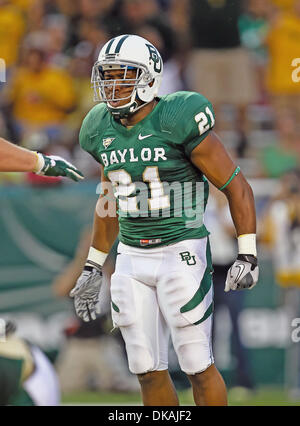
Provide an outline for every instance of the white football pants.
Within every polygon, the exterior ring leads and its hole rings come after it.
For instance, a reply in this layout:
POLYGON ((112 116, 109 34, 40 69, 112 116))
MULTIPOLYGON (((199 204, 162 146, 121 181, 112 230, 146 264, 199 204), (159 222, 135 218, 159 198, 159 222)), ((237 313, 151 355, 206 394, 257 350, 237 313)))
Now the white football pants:
POLYGON ((119 242, 115 271, 111 279, 112 317, 115 326, 119 327, 125 342, 130 372, 137 374, 141 374, 151 371, 168 369, 168 342, 170 333, 181 369, 187 374, 192 375, 205 370, 214 362, 212 351, 211 338, 213 299, 212 270, 210 251, 208 238, 201 238, 182 241, 168 246, 149 249, 132 247, 119 242))

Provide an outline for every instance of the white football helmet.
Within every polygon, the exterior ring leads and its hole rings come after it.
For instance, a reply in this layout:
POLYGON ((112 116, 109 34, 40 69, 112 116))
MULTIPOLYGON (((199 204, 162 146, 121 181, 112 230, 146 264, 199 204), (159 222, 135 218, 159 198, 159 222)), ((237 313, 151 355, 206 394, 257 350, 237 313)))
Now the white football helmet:
POLYGON ((163 64, 161 56, 155 47, 145 39, 136 35, 121 35, 110 40, 104 45, 99 54, 98 58, 93 67, 91 80, 94 91, 94 100, 106 102, 108 110, 115 116, 119 118, 125 117, 141 108, 153 100, 157 96, 161 81, 163 70, 163 64), (122 79, 108 80, 104 80, 104 72, 108 70, 114 70, 117 69, 124 69, 124 74, 122 79), (116 98, 116 86, 133 86, 132 94, 124 98, 116 98), (129 99, 127 104, 117 107, 113 107, 110 102, 122 100, 129 99), (128 69, 136 69, 136 75, 134 79, 126 77, 128 69), (142 104, 137 102, 142 100, 142 104))

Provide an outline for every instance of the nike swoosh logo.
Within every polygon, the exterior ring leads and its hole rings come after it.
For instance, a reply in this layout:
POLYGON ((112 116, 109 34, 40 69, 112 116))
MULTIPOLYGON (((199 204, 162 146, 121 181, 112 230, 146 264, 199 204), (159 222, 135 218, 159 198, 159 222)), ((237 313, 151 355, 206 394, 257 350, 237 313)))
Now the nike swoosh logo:
POLYGON ((235 266, 238 267, 240 270, 238 275, 235 280, 236 283, 239 279, 245 268, 245 265, 241 264, 239 264, 235 266))
POLYGON ((152 136, 152 134, 141 136, 143 135, 139 134, 138 139, 141 140, 145 139, 152 136))

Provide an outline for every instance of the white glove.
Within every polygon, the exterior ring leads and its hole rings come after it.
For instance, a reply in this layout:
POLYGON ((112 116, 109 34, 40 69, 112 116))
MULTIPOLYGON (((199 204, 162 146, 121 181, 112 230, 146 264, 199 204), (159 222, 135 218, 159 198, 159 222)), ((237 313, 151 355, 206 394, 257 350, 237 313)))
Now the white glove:
POLYGON ((93 262, 93 266, 91 266, 91 261, 88 261, 88 264, 86 264, 82 273, 78 279, 74 288, 70 291, 70 296, 74 298, 74 304, 77 315, 86 322, 96 319, 96 314, 100 314, 99 294, 103 279, 102 274, 102 266, 97 264, 98 263, 93 262))
POLYGON ((256 256, 244 254, 239 254, 237 259, 229 270, 227 274, 225 285, 225 292, 232 290, 251 289, 255 286, 258 280, 259 273, 259 269, 256 256))

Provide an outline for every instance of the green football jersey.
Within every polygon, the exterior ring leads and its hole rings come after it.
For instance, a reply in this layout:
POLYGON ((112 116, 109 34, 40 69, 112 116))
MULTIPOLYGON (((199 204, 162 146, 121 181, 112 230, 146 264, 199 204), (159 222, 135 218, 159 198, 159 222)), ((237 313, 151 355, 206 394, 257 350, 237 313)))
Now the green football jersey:
POLYGON ((105 175, 113 185, 117 202, 120 234, 118 239, 125 244, 140 247, 153 247, 170 244, 185 239, 203 238, 209 234, 203 222, 203 217, 208 195, 208 183, 202 173, 190 161, 191 152, 207 135, 215 124, 215 118, 211 103, 199 93, 182 91, 161 97, 152 111, 145 118, 129 129, 113 118, 104 103, 97 104, 85 117, 80 132, 80 146, 88 152, 103 166, 105 175))

